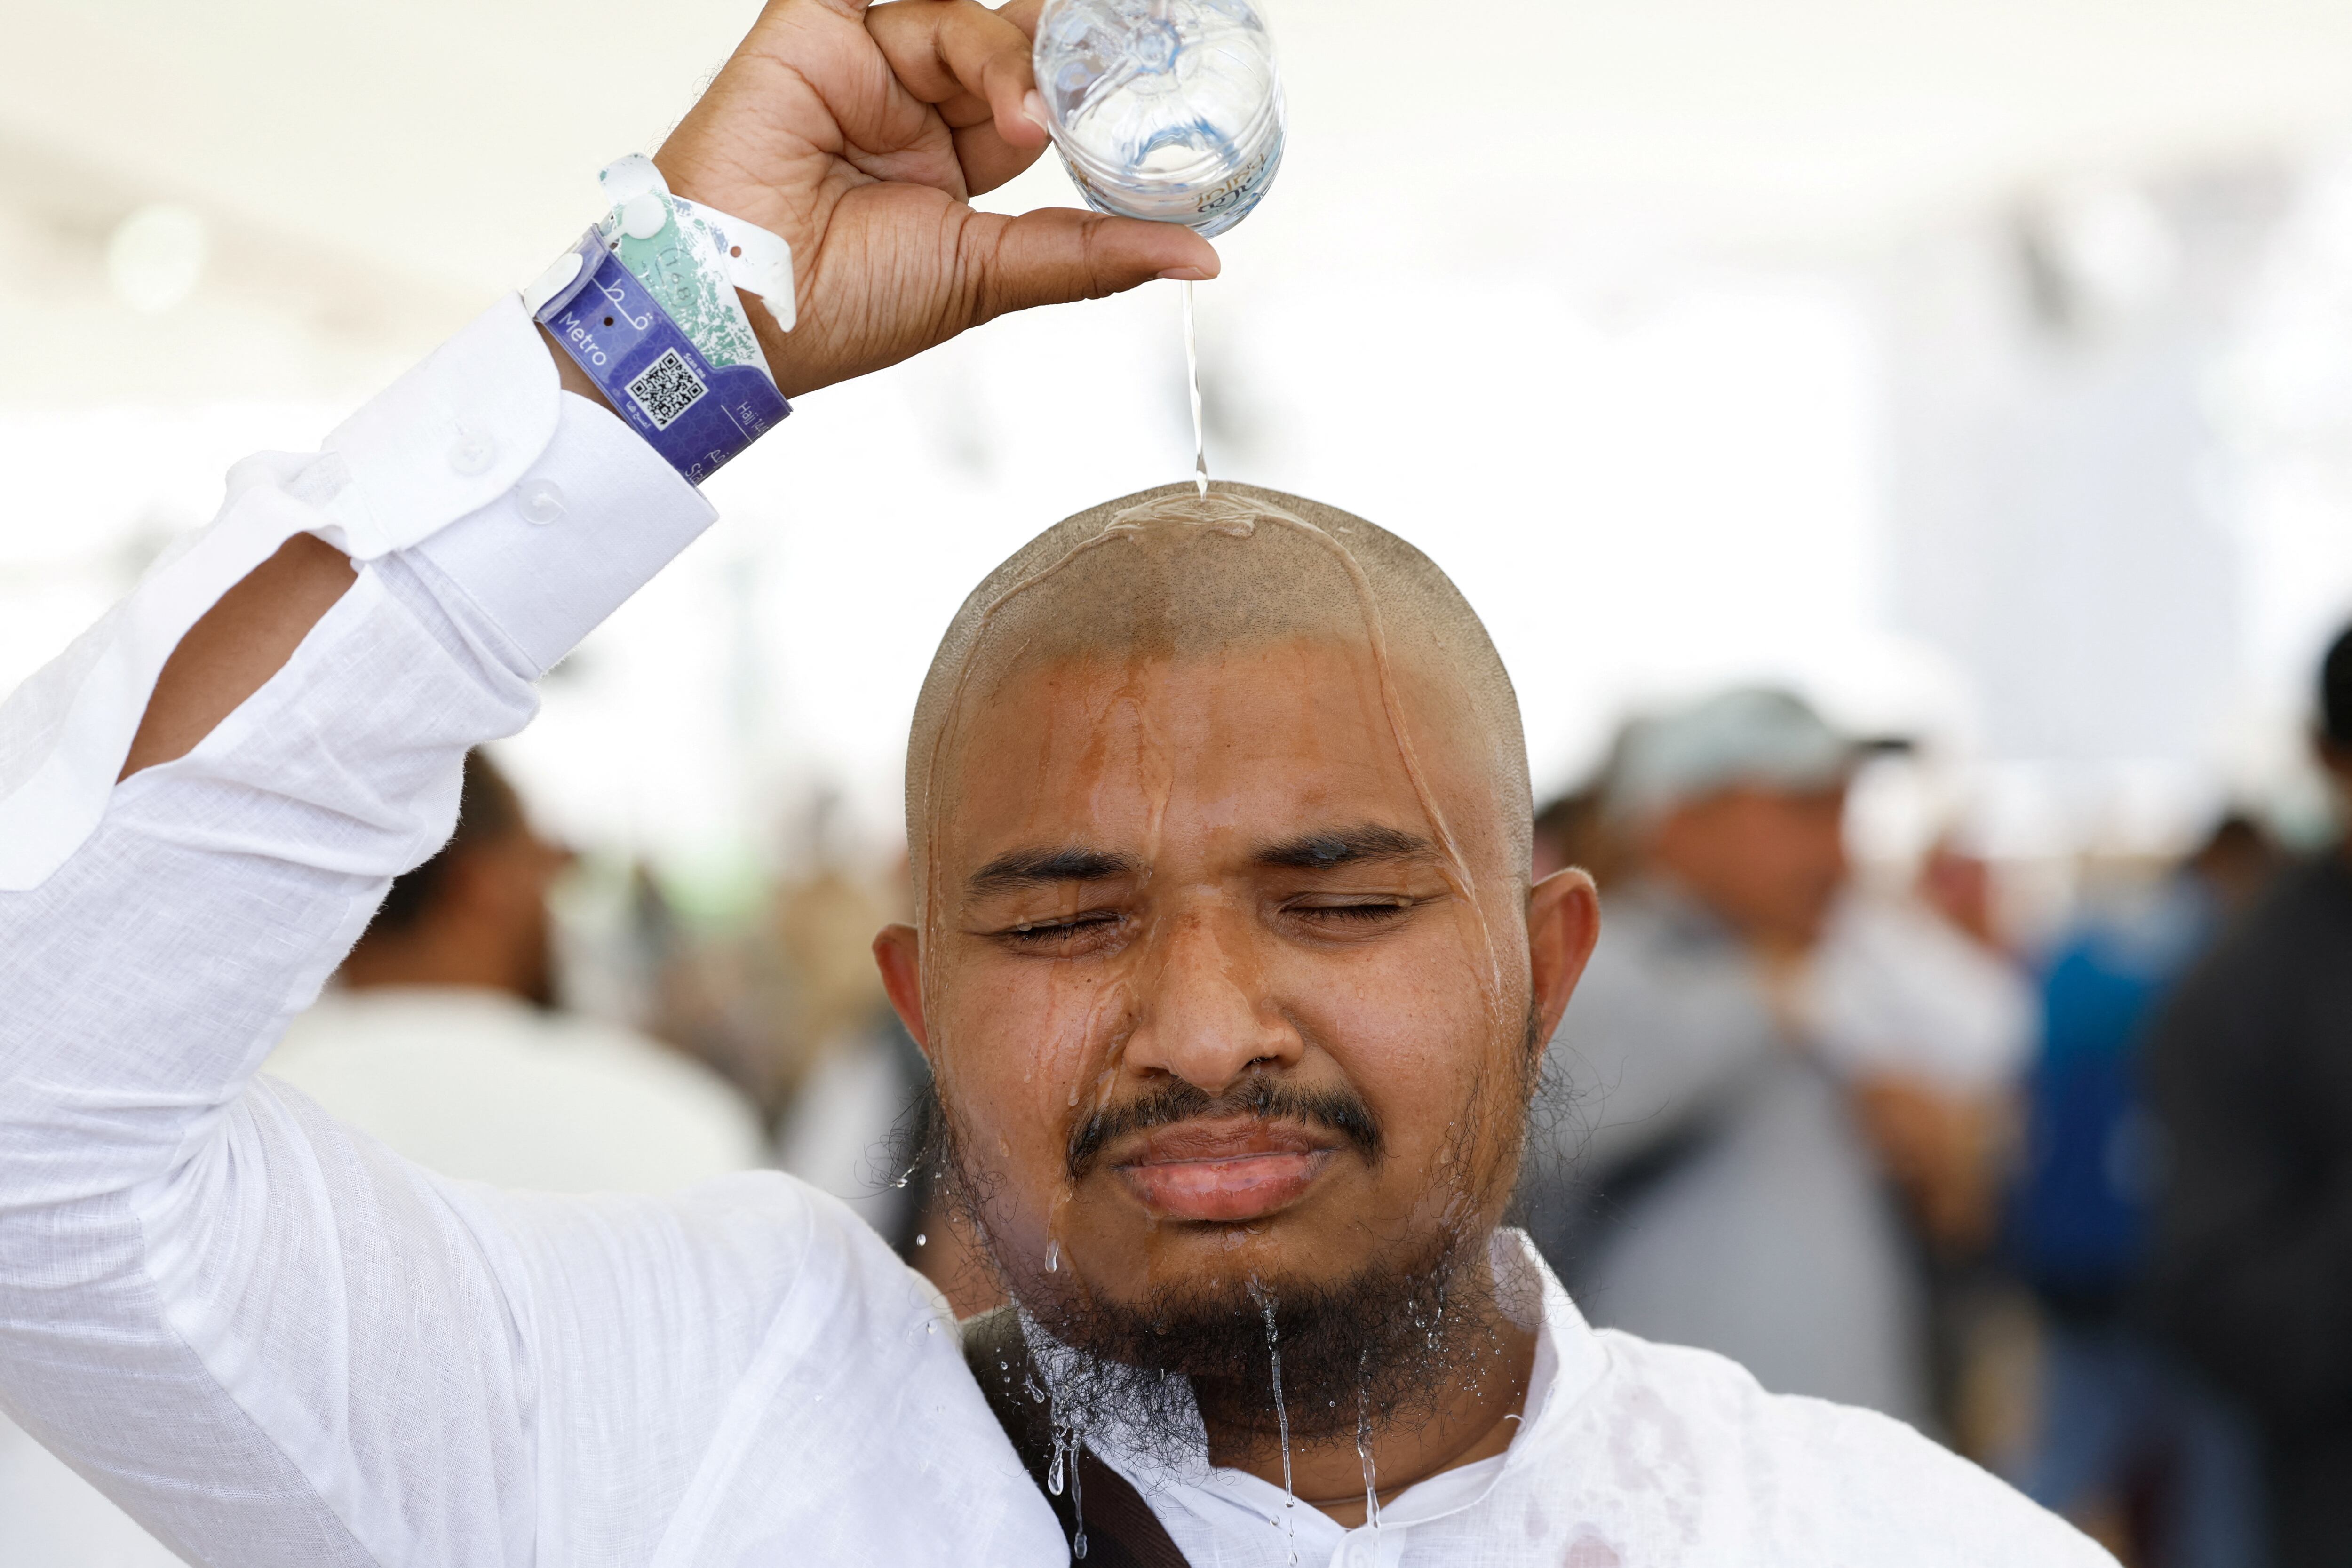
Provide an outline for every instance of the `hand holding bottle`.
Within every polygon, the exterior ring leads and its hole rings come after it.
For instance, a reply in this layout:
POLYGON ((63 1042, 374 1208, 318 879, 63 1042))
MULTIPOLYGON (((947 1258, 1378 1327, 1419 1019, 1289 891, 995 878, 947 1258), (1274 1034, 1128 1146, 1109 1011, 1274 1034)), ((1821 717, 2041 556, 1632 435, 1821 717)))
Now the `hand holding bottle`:
POLYGON ((891 364, 1005 311, 1117 292, 1158 277, 1211 278, 1219 268, 1213 248, 1189 228, 1055 207, 1012 217, 975 211, 968 200, 1024 170, 1048 143, 1030 61, 1038 0, 992 11, 971 0, 901 0, 869 7, 856 0, 774 0, 655 158, 673 191, 776 232, 792 245, 799 322, 788 336, 752 312, 777 383, 788 396, 891 364))

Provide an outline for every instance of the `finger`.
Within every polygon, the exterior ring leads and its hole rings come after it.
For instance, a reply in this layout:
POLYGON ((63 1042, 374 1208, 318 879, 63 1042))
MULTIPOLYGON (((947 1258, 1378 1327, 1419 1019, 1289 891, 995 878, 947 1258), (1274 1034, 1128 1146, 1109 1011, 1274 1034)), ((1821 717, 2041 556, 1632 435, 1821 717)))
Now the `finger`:
POLYGON ((1040 155, 1040 148, 1010 146, 998 135, 992 120, 953 132, 954 147, 969 195, 977 195, 996 188, 1028 168, 1040 155))
POLYGON ((866 24, 899 82, 912 96, 938 107, 950 125, 960 128, 990 120, 1005 146, 1042 151, 1046 142, 1042 100, 1034 98, 1029 37, 1013 22, 972 0, 898 0, 870 8, 866 24))
POLYGON ((1051 207, 1012 217, 974 213, 960 236, 957 260, 975 323, 1012 310, 1109 295, 1161 277, 1213 278, 1219 269, 1218 255, 1206 240, 1186 227, 1051 207))

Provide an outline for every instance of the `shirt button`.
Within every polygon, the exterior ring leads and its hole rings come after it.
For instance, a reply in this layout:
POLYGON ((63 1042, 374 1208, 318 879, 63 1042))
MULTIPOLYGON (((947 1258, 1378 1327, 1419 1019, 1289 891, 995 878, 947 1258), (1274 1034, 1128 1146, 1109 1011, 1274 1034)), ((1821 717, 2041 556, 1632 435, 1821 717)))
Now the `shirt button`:
POLYGON ((450 449, 448 458, 451 468, 460 476, 474 477, 488 472, 495 460, 496 444, 488 435, 469 430, 460 426, 457 440, 450 449))
POLYGON ((551 481, 535 479, 523 487, 520 495, 520 510, 526 521, 535 525, 548 525, 559 521, 565 515, 565 501, 561 489, 551 481))

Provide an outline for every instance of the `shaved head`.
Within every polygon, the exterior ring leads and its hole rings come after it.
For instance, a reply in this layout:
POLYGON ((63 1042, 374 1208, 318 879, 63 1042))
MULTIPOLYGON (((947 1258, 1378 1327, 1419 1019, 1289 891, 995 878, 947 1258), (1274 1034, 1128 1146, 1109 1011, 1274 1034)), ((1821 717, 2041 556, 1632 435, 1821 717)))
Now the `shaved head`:
MULTIPOLYGON (((1315 500, 1255 487, 1218 483, 1204 500, 1188 481, 1136 493, 1088 509, 1043 531, 993 570, 967 597, 944 635, 921 687, 907 749, 907 831, 919 901, 927 893, 933 817, 942 806, 934 774, 950 770, 960 716, 1022 665, 1050 659, 1213 657, 1233 648, 1294 636, 1341 640, 1369 647, 1377 635, 1390 662, 1448 691, 1468 721, 1501 817, 1513 829, 1518 872, 1526 873, 1533 803, 1516 691, 1481 620, 1450 579, 1413 545, 1367 521, 1315 500)), ((1415 745, 1408 720, 1401 744, 1415 745)))

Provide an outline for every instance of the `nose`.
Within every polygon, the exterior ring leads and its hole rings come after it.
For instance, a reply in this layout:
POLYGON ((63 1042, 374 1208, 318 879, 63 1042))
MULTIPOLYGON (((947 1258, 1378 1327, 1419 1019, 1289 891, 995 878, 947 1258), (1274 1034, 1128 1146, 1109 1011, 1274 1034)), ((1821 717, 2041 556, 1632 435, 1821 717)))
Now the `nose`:
POLYGON ((1268 993, 1264 966, 1254 952, 1246 921, 1232 911, 1195 910, 1171 915, 1151 943, 1156 950, 1139 997, 1139 1010, 1123 1058, 1126 1069, 1140 1074, 1167 1073, 1213 1096, 1222 1094, 1252 1068, 1295 1066, 1304 1050, 1297 1030, 1268 993))

